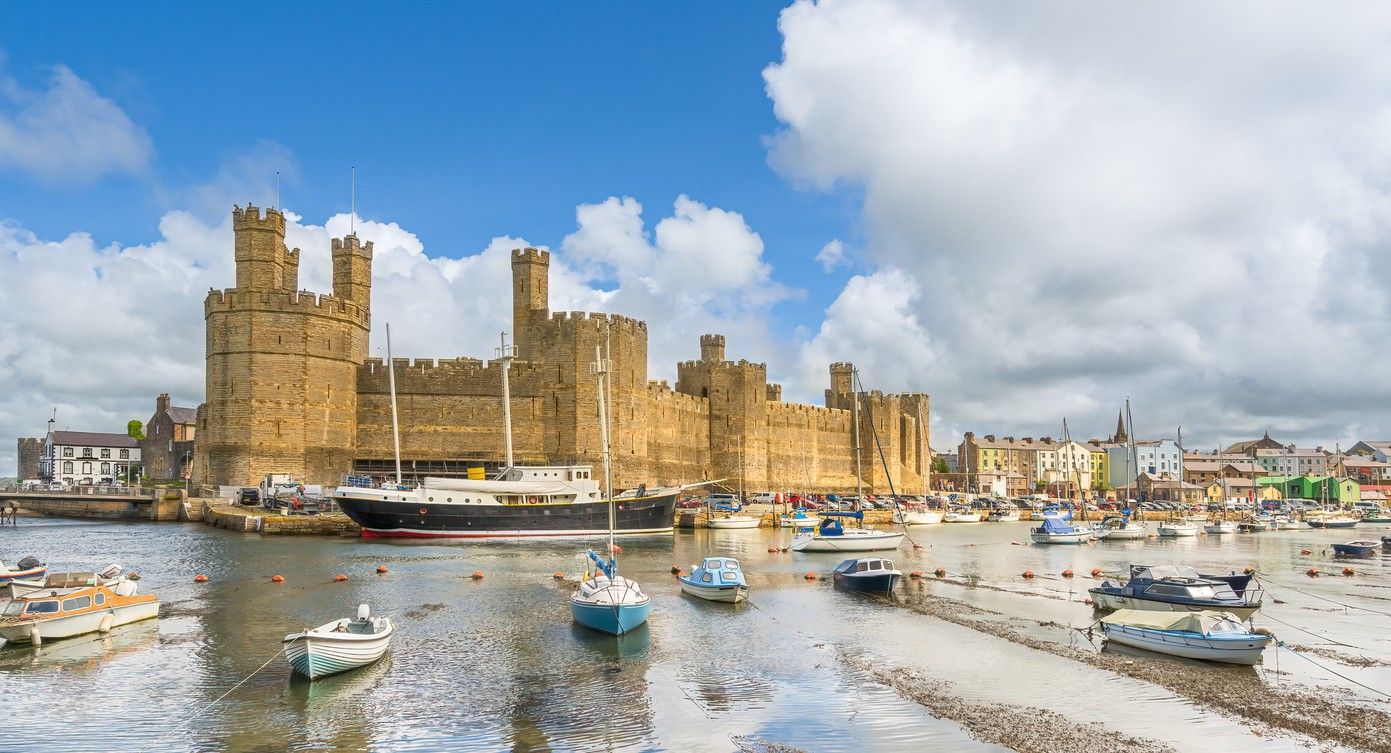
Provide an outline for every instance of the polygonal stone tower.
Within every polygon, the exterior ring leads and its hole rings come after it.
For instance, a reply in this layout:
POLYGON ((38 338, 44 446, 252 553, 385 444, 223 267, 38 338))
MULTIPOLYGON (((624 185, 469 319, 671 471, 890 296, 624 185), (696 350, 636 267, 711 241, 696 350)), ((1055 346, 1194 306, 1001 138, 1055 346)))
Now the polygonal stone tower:
POLYGON ((521 360, 537 361, 543 335, 542 331, 549 317, 548 282, 549 252, 534 248, 512 250, 513 294, 513 339, 517 349, 517 355, 521 360))
POLYGON ((356 430, 356 372, 367 357, 372 244, 359 244, 355 236, 333 241, 334 296, 297 291, 299 252, 284 247, 285 219, 280 211, 249 206, 232 210, 237 287, 210 291, 205 303, 206 337, 206 404, 199 414, 193 479, 200 484, 255 485, 265 473, 286 473, 305 483, 336 483, 353 465, 356 430))

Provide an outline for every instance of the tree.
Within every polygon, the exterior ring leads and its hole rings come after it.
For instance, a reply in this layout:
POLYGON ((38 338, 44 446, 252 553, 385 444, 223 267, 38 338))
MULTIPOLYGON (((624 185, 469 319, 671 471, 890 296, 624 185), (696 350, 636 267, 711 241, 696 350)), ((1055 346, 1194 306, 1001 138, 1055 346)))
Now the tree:
POLYGON ((939 457, 934 457, 932 463, 932 471, 935 473, 950 473, 950 468, 948 462, 945 458, 939 457))
POLYGON ((133 419, 128 422, 127 429, 128 435, 138 441, 143 441, 145 437, 143 430, 143 425, 141 421, 133 419))

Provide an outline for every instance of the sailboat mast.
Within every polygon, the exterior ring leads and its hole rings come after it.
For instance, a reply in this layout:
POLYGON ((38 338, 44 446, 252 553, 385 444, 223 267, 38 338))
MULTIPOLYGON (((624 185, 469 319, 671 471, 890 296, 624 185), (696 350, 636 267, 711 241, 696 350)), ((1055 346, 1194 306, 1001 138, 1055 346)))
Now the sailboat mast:
POLYGON ((510 405, 510 393, 509 376, 510 364, 514 356, 514 348, 509 347, 506 340, 506 332, 501 332, 500 337, 500 346, 498 350, 499 359, 502 365, 501 374, 502 396, 506 458, 506 469, 510 471, 514 465, 514 459, 510 405))
POLYGON ((604 469, 605 489, 608 500, 610 557, 613 555, 615 516, 612 490, 611 473, 610 448, 605 393, 608 370, 608 364, 600 347, 596 345, 596 358, 595 367, 600 425, 600 438, 604 469))
MULTIPOLYGON (((1136 503, 1140 502, 1138 452, 1135 436, 1129 398, 1127 396, 1125 407, 1129 438, 1131 450, 1131 456, 1135 474, 1134 479, 1134 488, 1136 503)), ((1138 508, 1136 511, 1138 515, 1138 508)))
POLYGON ((856 496, 857 504, 862 504, 862 487, 861 454, 859 427, 859 399, 857 369, 852 369, 852 416, 855 463, 856 496))
POLYGON ((392 355, 389 322, 386 326, 386 345, 392 422, 393 442, 395 465, 396 486, 400 487, 402 483, 398 411, 394 375, 394 362, 392 355))

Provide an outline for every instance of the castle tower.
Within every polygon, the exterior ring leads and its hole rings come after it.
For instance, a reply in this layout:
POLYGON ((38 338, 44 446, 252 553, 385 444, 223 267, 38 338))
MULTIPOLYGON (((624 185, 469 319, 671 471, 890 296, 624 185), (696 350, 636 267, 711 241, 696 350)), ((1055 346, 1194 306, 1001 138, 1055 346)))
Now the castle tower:
POLYGON ((825 405, 829 408, 842 408, 847 409, 851 408, 850 396, 853 391, 853 377, 854 367, 852 363, 846 362, 838 362, 830 364, 830 389, 826 391, 825 405))
MULTIPOLYGON (((363 245, 355 234, 350 234, 341 239, 331 239, 331 249, 333 276, 333 296, 344 301, 352 301, 364 309, 370 310, 371 265, 373 254, 373 245, 371 241, 363 245)), ((296 253, 296 265, 299 260, 296 253)))
POLYGON ((700 337, 701 361, 708 363, 722 363, 725 359, 725 336, 717 334, 705 334, 700 337))
POLYGON ((533 361, 538 360, 542 336, 541 329, 549 317, 548 284, 549 252, 532 248, 512 250, 513 294, 513 340, 517 348, 518 359, 533 361))
POLYGON ((299 253, 285 250, 283 217, 277 210, 233 209, 237 287, 210 291, 205 303, 206 338, 205 405, 200 409, 195 448, 196 483, 254 485, 267 473, 288 473, 304 483, 335 483, 351 469, 355 453, 358 366, 365 361, 368 349, 371 245, 360 246, 354 236, 332 242, 335 296, 299 292, 287 283, 297 282, 299 253))

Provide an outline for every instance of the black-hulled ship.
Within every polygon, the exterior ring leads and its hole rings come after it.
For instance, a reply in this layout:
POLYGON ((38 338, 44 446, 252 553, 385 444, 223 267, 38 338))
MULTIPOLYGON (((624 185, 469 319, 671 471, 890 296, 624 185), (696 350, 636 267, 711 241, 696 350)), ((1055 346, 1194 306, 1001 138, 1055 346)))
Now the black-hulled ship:
MULTIPOLYGON (((406 490, 359 485, 338 487, 333 497, 343 512, 362 527, 362 537, 453 537, 476 538, 545 537, 605 535, 608 531, 608 505, 589 466, 519 466, 506 469, 494 480, 477 480, 426 477, 417 488, 406 490)), ((621 535, 672 533, 675 505, 681 489, 648 490, 640 487, 614 497, 616 510, 615 533, 621 535)))

